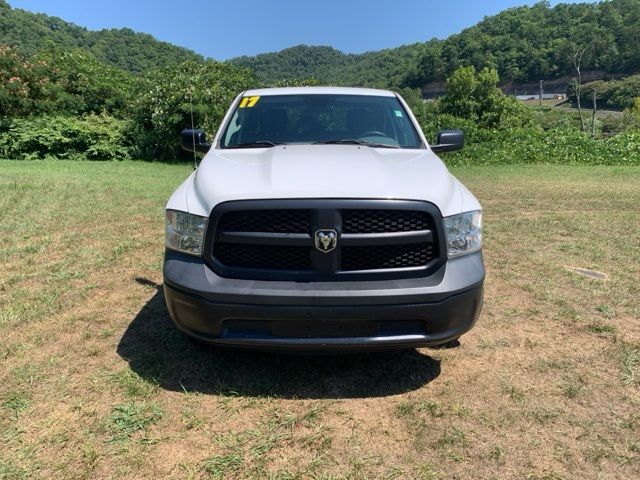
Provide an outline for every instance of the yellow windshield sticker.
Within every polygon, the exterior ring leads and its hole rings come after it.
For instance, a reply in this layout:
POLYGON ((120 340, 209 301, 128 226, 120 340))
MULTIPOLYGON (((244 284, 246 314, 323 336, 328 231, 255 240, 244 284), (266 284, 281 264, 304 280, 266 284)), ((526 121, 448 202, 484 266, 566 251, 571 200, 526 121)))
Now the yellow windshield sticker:
POLYGON ((260 98, 259 96, 252 96, 250 97, 243 97, 240 104, 239 103, 239 108, 249 108, 254 107, 260 98))

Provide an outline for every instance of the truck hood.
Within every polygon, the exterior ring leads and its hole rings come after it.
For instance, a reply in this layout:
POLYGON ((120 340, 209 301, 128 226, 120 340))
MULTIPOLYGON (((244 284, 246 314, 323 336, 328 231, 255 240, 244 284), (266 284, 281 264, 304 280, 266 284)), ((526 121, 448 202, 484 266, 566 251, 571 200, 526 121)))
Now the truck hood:
POLYGON ((222 202, 241 200, 301 198, 365 198, 422 200, 431 202, 439 208, 443 216, 459 213, 462 207, 463 187, 448 171, 440 159, 429 150, 405 150, 349 145, 289 145, 269 148, 233 150, 212 149, 205 157, 201 165, 181 189, 188 212, 208 217, 213 207, 222 202))

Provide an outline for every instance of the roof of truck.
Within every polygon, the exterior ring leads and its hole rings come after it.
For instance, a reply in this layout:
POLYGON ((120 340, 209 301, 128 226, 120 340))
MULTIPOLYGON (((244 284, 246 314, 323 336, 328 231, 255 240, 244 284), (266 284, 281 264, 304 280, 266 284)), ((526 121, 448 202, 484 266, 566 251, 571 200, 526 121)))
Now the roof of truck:
POLYGON ((290 95, 303 94, 328 94, 351 95, 361 95, 378 96, 391 97, 396 95, 392 92, 387 90, 364 88, 342 87, 317 87, 290 87, 274 88, 254 89, 246 91, 243 95, 250 96, 290 95))

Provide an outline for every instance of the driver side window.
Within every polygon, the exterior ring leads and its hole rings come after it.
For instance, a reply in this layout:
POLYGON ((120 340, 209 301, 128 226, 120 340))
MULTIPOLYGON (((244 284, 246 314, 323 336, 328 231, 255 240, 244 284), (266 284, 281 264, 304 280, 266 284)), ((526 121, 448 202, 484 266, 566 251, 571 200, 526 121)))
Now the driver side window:
POLYGON ((393 137, 388 130, 384 110, 361 107, 348 109, 346 119, 347 129, 351 137, 356 139, 369 132, 379 132, 384 134, 389 137, 393 137))

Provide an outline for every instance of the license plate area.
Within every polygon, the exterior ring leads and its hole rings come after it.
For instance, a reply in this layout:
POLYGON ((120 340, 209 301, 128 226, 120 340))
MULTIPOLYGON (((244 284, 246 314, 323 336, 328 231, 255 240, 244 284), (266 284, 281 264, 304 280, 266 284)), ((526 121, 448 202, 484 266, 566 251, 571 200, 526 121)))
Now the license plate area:
POLYGON ((279 321, 275 322, 271 322, 271 332, 274 337, 295 338, 331 338, 366 337, 375 336, 379 330, 377 323, 369 322, 326 322, 322 321, 308 322, 296 322, 279 321))

